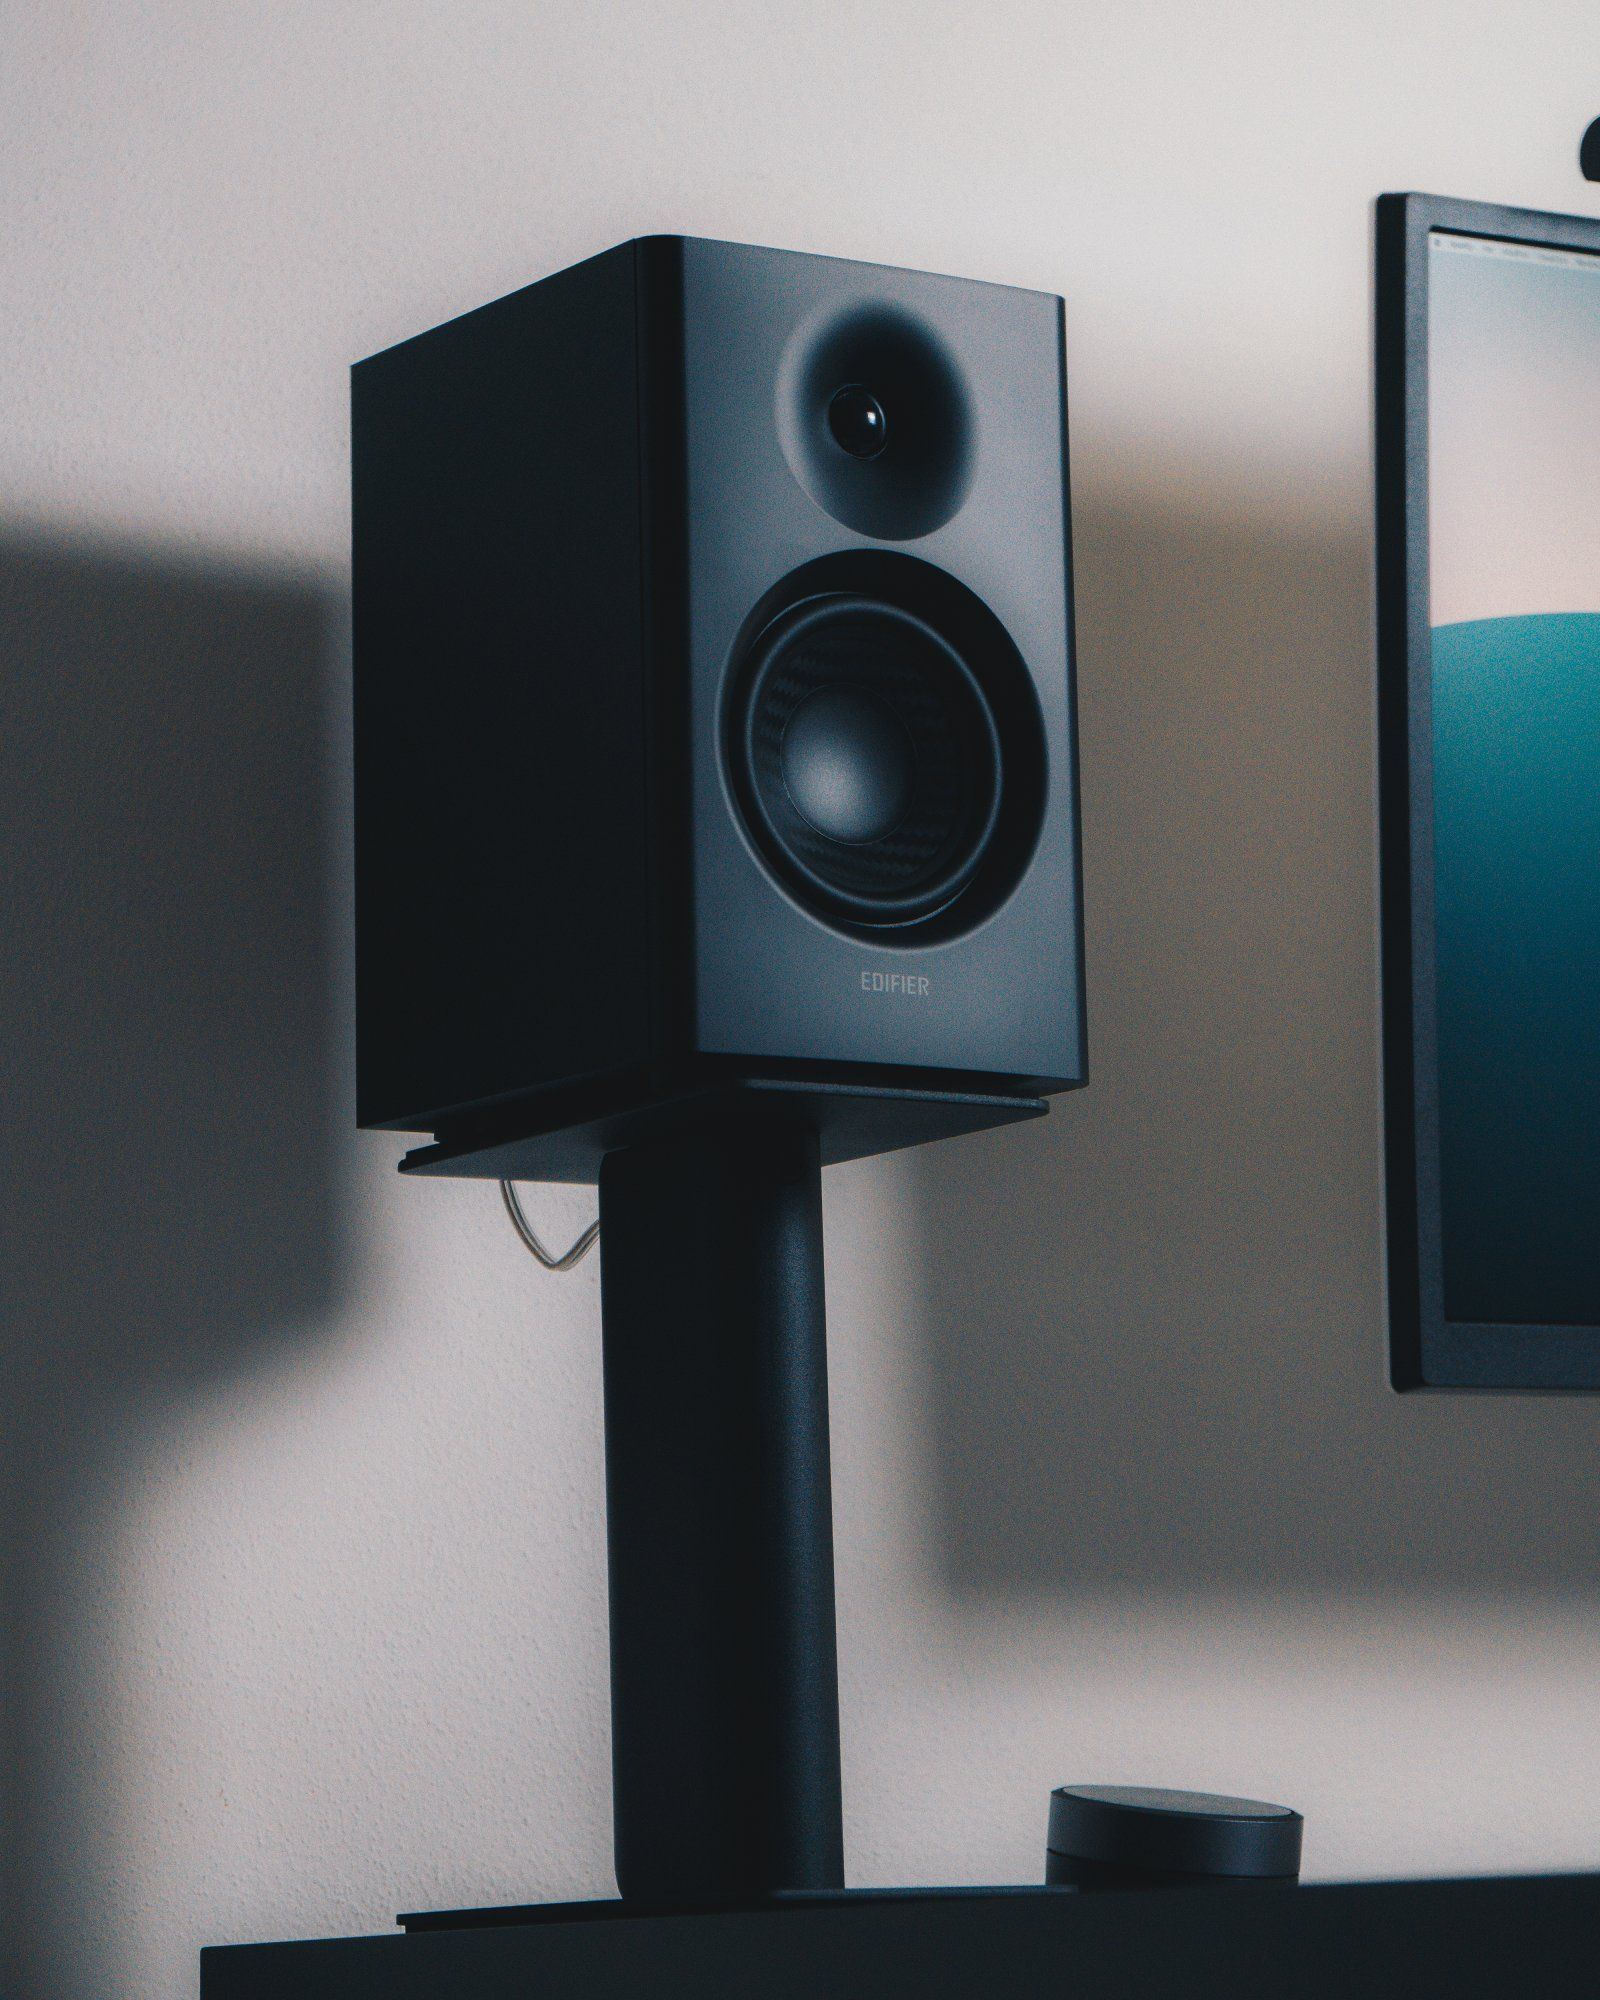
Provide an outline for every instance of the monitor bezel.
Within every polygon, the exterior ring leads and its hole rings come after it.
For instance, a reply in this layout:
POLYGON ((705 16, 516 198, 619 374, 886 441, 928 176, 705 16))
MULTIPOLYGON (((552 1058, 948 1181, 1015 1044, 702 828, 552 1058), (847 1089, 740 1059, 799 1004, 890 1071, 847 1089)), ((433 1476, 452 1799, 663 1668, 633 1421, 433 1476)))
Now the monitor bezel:
POLYGON ((1437 1114, 1428 486, 1428 253, 1434 230, 1600 254, 1600 220, 1410 193, 1383 195, 1376 202, 1375 411, 1380 909, 1386 1253, 1391 1384, 1398 1390, 1437 1389, 1554 1392, 1600 1390, 1600 1327, 1448 1322, 1443 1314, 1437 1114))

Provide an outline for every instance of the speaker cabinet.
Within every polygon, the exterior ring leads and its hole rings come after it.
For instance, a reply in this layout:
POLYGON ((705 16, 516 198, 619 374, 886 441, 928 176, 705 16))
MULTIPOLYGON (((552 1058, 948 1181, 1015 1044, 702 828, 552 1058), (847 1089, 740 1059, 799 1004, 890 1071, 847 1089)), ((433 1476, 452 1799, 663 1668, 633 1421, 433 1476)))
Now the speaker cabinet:
POLYGON ((415 1170, 592 1179, 601 1155, 707 1097, 765 1091, 821 1130, 827 1160, 1042 1111, 1041 1094, 1082 1083, 1085 1067, 1061 300, 1047 294, 695 238, 648 238, 619 247, 362 362, 353 369, 358 1115, 362 1124, 433 1132, 415 1170))

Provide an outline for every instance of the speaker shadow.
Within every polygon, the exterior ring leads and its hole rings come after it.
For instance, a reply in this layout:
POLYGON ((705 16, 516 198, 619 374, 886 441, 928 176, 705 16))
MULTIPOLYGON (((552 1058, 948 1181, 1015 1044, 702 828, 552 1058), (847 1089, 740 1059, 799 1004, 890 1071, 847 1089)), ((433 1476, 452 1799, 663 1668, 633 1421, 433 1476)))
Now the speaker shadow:
POLYGON ((159 557, 13 536, 0 541, 0 844, 5 880, 0 1010, 6 1081, 0 1140, 7 1223, 0 1235, 0 1461, 4 1468, 0 1626, 5 1644, 0 1760, 7 1817, 0 1846, 0 1987, 10 2000, 116 1992, 118 1898, 117 1719, 110 1706, 118 1508, 180 1407, 302 1347, 331 1313, 342 1261, 337 1178, 341 1031, 330 945, 340 734, 331 683, 341 644, 337 607, 319 587, 159 557))
POLYGON ((1373 692, 1366 523, 1357 514, 1290 521, 1090 494, 1075 503, 1091 1082, 1039 1124, 936 1146, 908 1161, 920 1227, 940 1563, 948 1589, 962 1599, 1106 1589, 1597 1591, 1593 1522, 1600 1503, 1599 1405, 1581 1399, 1397 1397, 1387 1388, 1380 1226, 1373 692))

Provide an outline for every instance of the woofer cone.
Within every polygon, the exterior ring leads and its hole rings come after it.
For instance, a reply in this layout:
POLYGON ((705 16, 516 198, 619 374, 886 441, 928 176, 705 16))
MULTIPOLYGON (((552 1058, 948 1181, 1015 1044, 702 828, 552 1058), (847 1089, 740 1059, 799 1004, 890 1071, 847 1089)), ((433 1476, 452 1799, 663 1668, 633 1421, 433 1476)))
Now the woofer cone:
POLYGON ((989 699, 963 653, 936 626, 902 606, 861 595, 830 593, 790 606, 757 633, 737 673, 727 741, 735 788, 755 843, 798 900, 821 915, 868 927, 917 925, 945 910, 973 880, 995 836, 1002 800, 1001 740, 989 699))

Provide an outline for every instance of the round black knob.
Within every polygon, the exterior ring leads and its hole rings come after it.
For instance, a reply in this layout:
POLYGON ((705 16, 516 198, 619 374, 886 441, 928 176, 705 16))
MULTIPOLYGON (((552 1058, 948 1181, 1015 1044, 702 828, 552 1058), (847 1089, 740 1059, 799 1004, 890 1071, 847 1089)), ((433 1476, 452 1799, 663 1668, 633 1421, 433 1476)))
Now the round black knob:
POLYGON ((1288 1807, 1242 1798, 1142 1787, 1076 1785, 1059 1788, 1051 1794, 1046 1881, 1083 1888, 1121 1888, 1276 1881, 1293 1882, 1299 1874, 1304 1818, 1288 1807))
POLYGON ((887 421, 882 406, 874 395, 862 385, 850 384, 838 390, 828 406, 828 423, 832 435, 841 448, 854 457, 866 459, 875 457, 883 450, 887 440, 887 421))
POLYGON ((1586 129, 1580 147, 1580 168, 1586 179, 1600 182, 1600 118, 1596 118, 1586 129))

